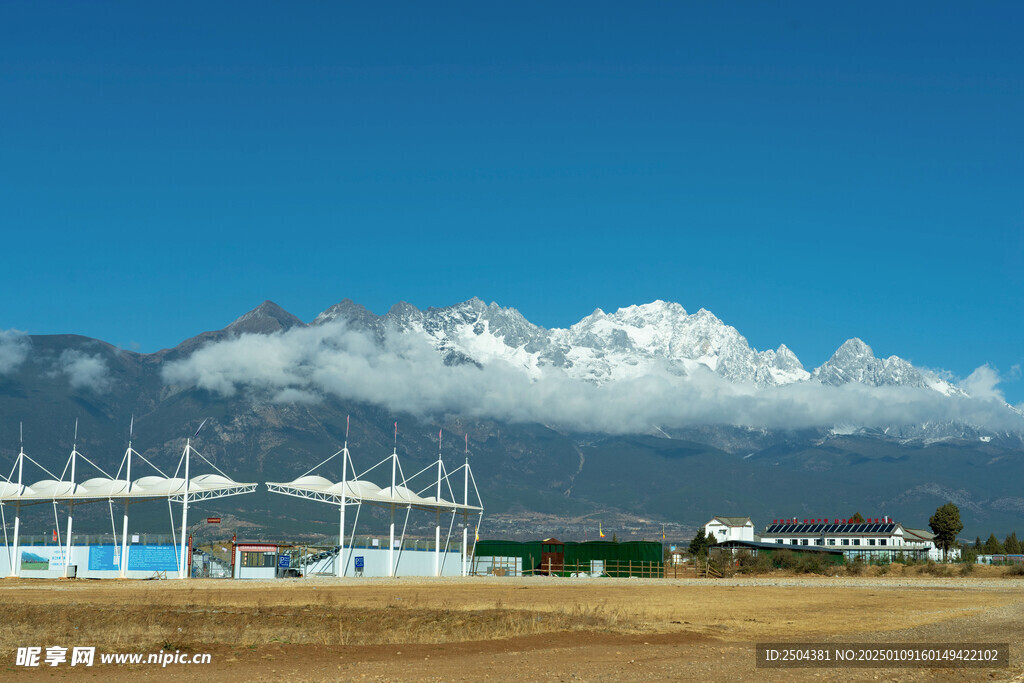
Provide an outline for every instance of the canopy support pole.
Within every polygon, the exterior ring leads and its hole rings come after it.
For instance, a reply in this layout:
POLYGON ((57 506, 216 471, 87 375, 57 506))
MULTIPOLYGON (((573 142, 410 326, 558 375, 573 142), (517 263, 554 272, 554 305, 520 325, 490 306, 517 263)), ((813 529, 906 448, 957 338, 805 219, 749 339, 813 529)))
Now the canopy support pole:
MULTIPOLYGON (((21 504, 20 501, 15 503, 15 516, 13 538, 13 558, 11 562, 11 571, 10 576, 15 577, 20 576, 20 552, 19 543, 20 521, 20 510, 21 504)), ((20 489, 20 481, 19 483, 19 491, 20 489)))
POLYGON ((341 518, 338 529, 338 569, 337 573, 338 577, 344 577, 345 573, 345 509, 347 506, 347 500, 345 497, 345 489, 348 488, 348 427, 345 427, 345 446, 341 451, 341 518))
POLYGON ((186 539, 188 508, 189 480, 190 444, 190 438, 187 442, 185 452, 185 488, 183 498, 183 507, 181 529, 181 538, 180 542, 181 554, 179 558, 179 579, 187 579, 190 568, 186 567, 188 560, 188 554, 186 551, 186 539))
MULTIPOLYGON (((68 505, 67 528, 67 535, 65 555, 65 562, 64 575, 66 578, 70 577, 71 556, 72 546, 72 532, 74 509, 74 504, 72 500, 68 505)), ((71 455, 71 481, 72 487, 71 491, 74 495, 76 466, 77 452, 75 443, 71 455)), ((76 422, 76 438, 77 436, 77 420, 76 422)))
POLYGON ((388 577, 393 577, 394 573, 394 504, 391 504, 391 532, 390 541, 388 541, 387 552, 387 573, 388 577))
POLYGON ((15 508, 15 516, 13 540, 13 558, 11 564, 11 572, 10 576, 15 577, 20 576, 20 567, 21 563, 20 558, 19 538, 20 526, 20 511, 21 505, 20 498, 23 493, 23 469, 24 453, 22 444, 18 458, 18 491, 19 499, 16 503, 15 508))

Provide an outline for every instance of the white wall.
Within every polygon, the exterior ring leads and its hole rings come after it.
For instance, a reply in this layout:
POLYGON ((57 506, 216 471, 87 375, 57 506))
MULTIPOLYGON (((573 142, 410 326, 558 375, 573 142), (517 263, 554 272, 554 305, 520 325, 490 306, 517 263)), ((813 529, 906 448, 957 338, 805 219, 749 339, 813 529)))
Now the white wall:
MULTIPOLYGON (((119 547, 112 545, 71 546, 71 564, 76 566, 76 575, 80 578, 119 578, 119 547)), ((175 546, 163 545, 159 546, 129 545, 127 578, 150 578, 159 571, 176 575, 178 566, 175 546)), ((21 565, 19 576, 26 578, 59 578, 65 576, 65 546, 51 545, 42 546, 30 545, 20 547, 21 565), (26 568, 27 564, 43 564, 47 567, 38 569, 26 568)), ((11 575, 10 557, 13 547, 0 545, 0 578, 11 575)))
MULTIPOLYGON (((364 565, 362 572, 363 577, 388 577, 388 548, 346 548, 342 556, 347 565, 345 576, 350 577, 356 576, 356 557, 362 557, 364 565)), ((401 555, 396 547, 394 555, 397 566, 396 576, 434 576, 434 551, 406 549, 401 555)), ((462 569, 461 552, 457 551, 441 552, 442 576, 460 576, 462 569)), ((334 576, 337 570, 337 558, 331 557, 309 565, 308 574, 314 576, 319 574, 334 576)))
POLYGON ((721 542, 734 540, 749 541, 754 541, 754 528, 752 523, 739 527, 735 527, 727 526, 717 521, 711 521, 705 525, 705 535, 713 537, 716 542, 721 542))

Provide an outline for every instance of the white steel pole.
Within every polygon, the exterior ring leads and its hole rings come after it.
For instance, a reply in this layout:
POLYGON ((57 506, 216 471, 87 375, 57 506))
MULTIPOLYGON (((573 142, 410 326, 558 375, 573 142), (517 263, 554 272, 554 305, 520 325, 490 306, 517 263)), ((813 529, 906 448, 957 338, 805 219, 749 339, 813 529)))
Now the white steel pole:
MULTIPOLYGON (((394 557, 395 521, 394 522, 395 510, 394 502, 390 506, 390 519, 389 562, 389 569, 388 576, 393 577, 395 572, 394 557)), ((396 478, 397 456, 397 449, 394 450, 392 458, 392 480, 391 495, 393 501, 395 497, 396 478)))
POLYGON ((188 559, 186 555, 186 539, 188 504, 189 482, 190 438, 186 444, 185 455, 185 489, 183 497, 183 507, 180 544, 181 552, 180 562, 179 579, 187 579, 186 566, 188 559))
MULTIPOLYGON (((73 497, 68 506, 67 529, 67 535, 65 555, 65 577, 69 577, 70 568, 72 537, 73 513, 74 506, 73 497)), ((74 495, 75 481, 75 472, 77 451, 75 442, 73 446, 71 468, 71 481, 72 485, 71 494, 74 495)), ((77 421, 76 423, 76 433, 77 431, 77 421)))
POLYGON ((18 461, 18 487, 17 489, 19 498, 15 506, 15 517, 13 543, 14 550, 11 571, 11 576, 17 577, 20 576, 20 567, 21 563, 19 542, 20 522, 20 512, 23 476, 23 462, 24 456, 23 445, 19 452, 18 461))
MULTIPOLYGON (((462 575, 467 577, 469 572, 468 559, 468 511, 464 511, 464 522, 462 546, 462 575)), ((464 467, 464 506, 468 509, 468 496, 469 474, 468 454, 467 452, 466 461, 464 467)))
POLYGON ((13 556, 10 576, 14 577, 18 577, 20 572, 20 556, 19 541, 20 519, 20 501, 15 504, 15 515, 13 541, 13 556))
POLYGON ((348 458, 347 443, 347 439, 342 453, 343 457, 342 498, 340 510, 339 547, 337 558, 338 564, 336 574, 339 577, 343 577, 346 569, 344 564, 345 554, 345 536, 344 532, 345 528, 346 502, 347 476, 347 462, 348 458))
POLYGON ((395 528, 394 518, 395 514, 395 507, 393 503, 390 507, 390 519, 389 552, 388 556, 389 562, 389 571, 388 576, 393 578, 395 569, 394 562, 394 550, 395 528))
MULTIPOLYGON (((441 576, 440 549, 440 506, 436 511, 435 540, 435 551, 434 564, 435 576, 441 576)), ((440 431, 439 433, 439 449, 437 475, 436 500, 440 505, 441 497, 442 465, 440 447, 440 431)))
MULTIPOLYGON (((119 571, 120 578, 126 578, 128 549, 129 498, 125 497, 122 533, 121 551, 119 561, 120 562, 119 571)), ((132 449, 131 440, 129 440, 127 455, 127 468, 126 477, 127 483, 126 494, 130 494, 131 490, 131 461, 132 449)))

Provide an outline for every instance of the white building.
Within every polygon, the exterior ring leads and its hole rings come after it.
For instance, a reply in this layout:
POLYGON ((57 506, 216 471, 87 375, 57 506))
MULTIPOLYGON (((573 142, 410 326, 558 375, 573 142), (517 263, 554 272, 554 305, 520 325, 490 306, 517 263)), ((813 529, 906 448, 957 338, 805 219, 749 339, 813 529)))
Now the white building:
MULTIPOLYGON (((790 519, 776 520, 766 528, 761 537, 761 542, 798 546, 820 546, 841 549, 849 560, 858 557, 868 560, 897 560, 900 556, 924 559, 942 560, 941 551, 935 547, 934 534, 927 531, 907 528, 887 517, 879 519, 869 519, 859 523, 853 523, 848 520, 811 519, 807 520, 790 519)), ((950 550, 949 559, 959 558, 959 551, 950 550)))
POLYGON ((735 540, 740 541, 754 541, 754 525, 749 517, 737 517, 717 516, 703 526, 705 534, 712 542, 719 543, 735 540))
MULTIPOLYGON (((942 550, 936 546, 935 540, 935 534, 928 530, 914 529, 908 527, 904 527, 904 533, 905 539, 908 543, 915 544, 928 550, 928 559, 938 562, 943 560, 942 550)), ((947 554, 947 559, 952 560, 959 560, 961 556, 961 552, 960 548, 950 548, 947 554)))

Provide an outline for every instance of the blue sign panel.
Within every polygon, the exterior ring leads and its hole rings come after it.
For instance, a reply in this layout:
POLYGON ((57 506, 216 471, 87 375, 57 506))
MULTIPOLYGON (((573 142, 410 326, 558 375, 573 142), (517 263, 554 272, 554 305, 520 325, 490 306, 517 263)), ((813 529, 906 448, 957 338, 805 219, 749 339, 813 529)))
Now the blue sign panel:
MULTIPOLYGON (((133 545, 129 547, 127 569, 133 571, 174 571, 178 569, 176 547, 171 545, 133 545)), ((104 546, 90 546, 88 564, 90 571, 115 571, 120 568, 117 560, 120 554, 120 547, 105 544, 104 546)))
POLYGON ((177 547, 172 545, 134 545, 129 547, 128 560, 128 570, 147 571, 173 571, 178 569, 177 547))
POLYGON ((115 548, 115 546, 90 546, 88 557, 88 569, 91 571, 114 571, 120 569, 115 561, 115 552, 119 555, 120 548, 115 548))
POLYGON ((290 555, 281 555, 279 557, 278 568, 290 568, 290 555))
POLYGON ((356 569, 364 569, 364 556, 356 556, 354 559, 355 564, 354 565, 356 569))

